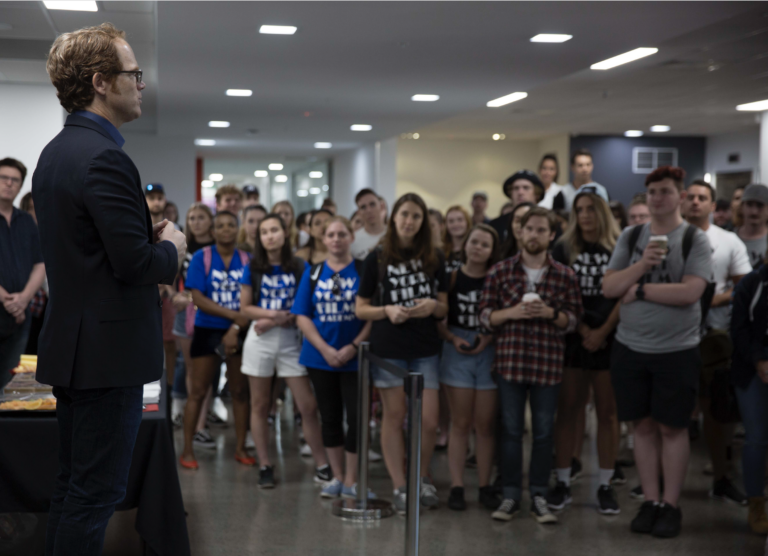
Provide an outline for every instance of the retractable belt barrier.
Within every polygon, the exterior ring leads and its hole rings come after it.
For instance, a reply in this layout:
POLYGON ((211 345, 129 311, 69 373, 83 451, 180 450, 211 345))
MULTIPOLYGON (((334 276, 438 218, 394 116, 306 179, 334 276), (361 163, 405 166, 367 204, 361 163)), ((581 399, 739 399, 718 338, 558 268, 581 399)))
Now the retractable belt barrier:
POLYGON ((405 556, 417 556, 419 547, 419 501, 421 454, 422 406, 424 379, 422 373, 412 373, 369 352, 369 342, 362 342, 358 352, 358 440, 357 444, 358 464, 357 496, 355 500, 343 499, 335 501, 332 507, 332 513, 337 516, 360 521, 369 521, 391 516, 396 512, 389 501, 368 498, 368 463, 370 407, 370 365, 373 364, 403 379, 405 392, 408 398, 407 457, 407 496, 405 548, 405 556))

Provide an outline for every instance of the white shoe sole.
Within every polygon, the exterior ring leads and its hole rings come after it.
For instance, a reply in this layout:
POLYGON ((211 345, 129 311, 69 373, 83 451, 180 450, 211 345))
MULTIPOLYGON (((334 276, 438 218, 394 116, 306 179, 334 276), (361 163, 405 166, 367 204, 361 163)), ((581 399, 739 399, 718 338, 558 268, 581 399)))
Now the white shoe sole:
POLYGON ((561 505, 555 505, 548 503, 548 507, 552 510, 560 511, 564 509, 569 505, 572 503, 572 497, 567 497, 561 505))
POLYGON ((598 507, 598 512, 602 515, 616 515, 620 514, 621 509, 605 509, 598 507))
POLYGON ((519 510, 510 514, 503 512, 495 512, 491 514, 492 519, 499 521, 511 521, 519 512, 519 510))

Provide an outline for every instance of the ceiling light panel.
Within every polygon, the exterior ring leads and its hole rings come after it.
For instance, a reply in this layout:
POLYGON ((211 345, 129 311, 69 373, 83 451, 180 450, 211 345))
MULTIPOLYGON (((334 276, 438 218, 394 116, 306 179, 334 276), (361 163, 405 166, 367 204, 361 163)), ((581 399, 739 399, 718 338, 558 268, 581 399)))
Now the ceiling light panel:
POLYGON ((45 7, 49 10, 85 11, 88 12, 98 12, 98 7, 96 1, 44 1, 45 7))
POLYGON ((248 97, 252 96, 252 90, 244 89, 227 89, 226 94, 227 96, 242 97, 248 97))
POLYGON ((332 148, 332 143, 328 142, 314 142, 314 147, 318 149, 328 149, 332 148))
POLYGON ((275 175, 274 181, 278 183, 284 183, 288 181, 288 177, 285 175, 277 175, 276 177, 275 175))
POLYGON ((768 110, 768 100, 759 101, 740 105, 735 108, 739 111, 764 111, 768 110))
POLYGON ((208 121, 208 126, 212 128, 226 128, 230 127, 230 122, 226 121, 208 121))
POLYGON ((309 193, 314 195, 319 194, 321 193, 321 189, 318 187, 313 187, 309 189, 309 193))
POLYGON ((639 48, 629 52, 616 56, 590 66, 591 69, 596 70, 607 70, 654 54, 658 52, 658 48, 639 48))
POLYGON ((202 187, 209 188, 214 187, 214 182, 210 180, 202 180, 201 183, 202 187))
POLYGON ((307 190, 299 189, 296 193, 298 197, 307 197, 309 193, 307 190))
POLYGON ((323 176, 323 172, 319 171, 313 171, 309 172, 309 177, 312 178, 322 178, 323 176))
POLYGON ((643 132, 639 130, 628 130, 624 132, 624 136, 627 137, 639 137, 643 136, 643 132))
POLYGON ((212 146, 216 145, 216 141, 211 139, 196 139, 195 141, 195 145, 200 146, 212 146))
POLYGON ((289 35, 293 35, 297 31, 297 27, 293 26, 269 25, 261 25, 259 32, 262 34, 289 35))
POLYGON ((283 164, 279 163, 272 163, 268 165, 269 170, 278 171, 283 170, 283 164))
POLYGON ((562 43, 567 41, 573 38, 573 35, 561 34, 538 34, 530 39, 530 42, 543 43, 562 43))
POLYGON ((353 124, 355 125, 351 125, 350 129, 353 131, 370 131, 372 128, 372 126, 367 124, 353 124))
POLYGON ((209 175, 209 180, 215 182, 222 181, 223 179, 223 174, 219 173, 213 173, 209 175))
POLYGON ((257 177, 261 178, 268 177, 269 175, 268 171, 264 170, 258 170, 254 172, 254 176, 257 177))
POLYGON ((504 96, 488 102, 487 105, 489 107, 499 107, 524 99, 529 95, 525 92, 516 92, 511 94, 504 96))
POLYGON ((411 101, 424 102, 433 102, 439 100, 440 96, 435 94, 416 94, 411 97, 411 101))
POLYGON ((662 133, 671 131, 671 127, 667 125, 652 125, 650 129, 651 132, 662 133))

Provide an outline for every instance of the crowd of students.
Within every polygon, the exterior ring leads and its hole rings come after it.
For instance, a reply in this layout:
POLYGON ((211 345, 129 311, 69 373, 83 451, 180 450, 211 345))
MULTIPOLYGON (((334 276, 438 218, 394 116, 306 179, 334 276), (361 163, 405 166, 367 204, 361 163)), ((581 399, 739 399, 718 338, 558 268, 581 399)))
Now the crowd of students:
MULTIPOLYGON (((674 538, 681 530, 680 494, 689 462, 689 424, 701 414, 714 477, 710 496, 749 506, 748 521, 754 532, 768 534, 764 492, 768 430, 768 267, 762 264, 768 249, 768 186, 754 184, 737 190, 728 206, 716 200, 715 190, 701 179, 686 184, 683 169, 662 166, 646 177, 646 191, 635 196, 627 209, 610 200, 608 189, 592 180, 592 155, 578 150, 571 159, 572 184, 559 186, 557 157, 545 155, 537 171, 520 170, 502 184, 510 202, 493 221, 486 215, 488 196, 475 191, 469 211, 458 204, 440 214, 412 192, 399 198, 388 215, 386 204, 373 190, 359 191, 351 220, 338 215, 330 199, 318 210, 296 216, 290 203, 282 200, 269 210, 259 204, 258 188, 227 186, 217 189, 215 213, 202 202, 191 205, 183 222, 189 252, 174 286, 161 286, 167 378, 173 390, 173 422, 185 432, 180 466, 198 470, 195 448, 216 448, 208 426, 221 420, 211 410, 224 363, 236 438, 234 458, 239 464, 258 467, 260 488, 273 488, 277 482, 268 444, 279 382, 291 389, 305 445, 301 454, 313 457, 322 497, 356 497, 357 446, 357 355, 360 342, 369 341, 371 352, 399 366, 425 375, 421 483, 414 493, 405 488, 403 426, 407 400, 399 378, 373 365, 372 379, 381 403, 381 450, 392 484, 394 506, 405 513, 407 495, 418 496, 423 507, 437 508, 441 498, 430 478, 430 466, 439 433, 447 440, 451 487, 446 504, 453 510, 465 510, 464 476, 468 452, 474 451, 479 485, 477 500, 498 520, 509 520, 519 512, 523 493, 523 441, 529 404, 532 445, 528 476, 532 515, 541 523, 552 523, 572 501, 570 483, 579 474, 586 405, 591 399, 597 414, 598 511, 608 515, 621 512, 614 487, 626 483, 619 459, 620 423, 629 423, 640 484, 631 494, 644 500, 631 525, 632 531, 674 538), (742 454, 745 494, 728 479, 728 455, 735 422, 742 420, 746 434, 742 454)), ((167 218, 179 228, 177 208, 166 199, 162 184, 148 184, 144 193, 154 224, 167 218)), ((0 182, 9 191, 23 182, 24 172, 10 159, 0 162, 0 182)), ((39 290, 36 262, 31 258, 27 291, 39 290)), ((12 230, 17 216, 15 208, 5 219, 12 230)), ((22 207, 35 216, 28 199, 22 207)))

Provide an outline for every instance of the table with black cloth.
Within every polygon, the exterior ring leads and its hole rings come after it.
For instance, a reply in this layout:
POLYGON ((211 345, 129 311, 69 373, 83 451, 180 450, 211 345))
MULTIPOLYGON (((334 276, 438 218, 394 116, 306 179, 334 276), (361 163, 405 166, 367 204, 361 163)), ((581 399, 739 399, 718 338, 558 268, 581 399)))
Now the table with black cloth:
MULTIPOLYGON (((176 459, 172 442, 172 428, 167 418, 165 386, 163 377, 159 411, 144 412, 136 442, 124 501, 116 507, 116 511, 137 509, 135 527, 144 543, 145 554, 155 556, 189 556, 190 552, 185 513, 177 474, 176 459)), ((58 454, 59 441, 57 420, 53 414, 24 413, 0 415, 0 513, 20 512, 25 513, 47 513, 59 469, 58 454)))

